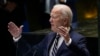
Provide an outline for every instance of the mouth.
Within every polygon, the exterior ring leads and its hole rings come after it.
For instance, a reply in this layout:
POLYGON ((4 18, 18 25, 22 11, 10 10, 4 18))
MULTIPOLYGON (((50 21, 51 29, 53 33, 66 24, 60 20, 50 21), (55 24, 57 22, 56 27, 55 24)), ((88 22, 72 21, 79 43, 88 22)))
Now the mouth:
POLYGON ((53 25, 51 22, 51 27, 53 25))
POLYGON ((54 24, 51 24, 51 26, 54 26, 54 24))

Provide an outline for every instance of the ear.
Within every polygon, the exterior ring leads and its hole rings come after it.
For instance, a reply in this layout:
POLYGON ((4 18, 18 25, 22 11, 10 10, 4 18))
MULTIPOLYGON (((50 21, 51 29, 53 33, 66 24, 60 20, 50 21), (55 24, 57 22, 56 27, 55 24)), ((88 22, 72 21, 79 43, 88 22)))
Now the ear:
POLYGON ((69 20, 67 16, 64 20, 64 24, 65 26, 69 26, 69 20))

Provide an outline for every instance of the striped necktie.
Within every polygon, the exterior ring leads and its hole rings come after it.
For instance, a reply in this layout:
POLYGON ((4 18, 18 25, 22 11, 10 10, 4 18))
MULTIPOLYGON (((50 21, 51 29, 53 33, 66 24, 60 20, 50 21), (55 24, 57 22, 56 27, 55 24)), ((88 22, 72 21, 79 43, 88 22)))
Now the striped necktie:
POLYGON ((52 54, 51 52, 52 56, 56 56, 57 50, 58 50, 57 47, 58 43, 58 40, 60 36, 61 35, 57 35, 54 41, 54 45, 52 50, 52 54))

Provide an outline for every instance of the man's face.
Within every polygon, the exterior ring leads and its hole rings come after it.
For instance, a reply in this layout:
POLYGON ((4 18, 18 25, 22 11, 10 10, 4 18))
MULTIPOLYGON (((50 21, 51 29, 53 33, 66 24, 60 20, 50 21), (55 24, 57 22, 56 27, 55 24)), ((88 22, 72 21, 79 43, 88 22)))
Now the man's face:
POLYGON ((62 15, 60 11, 55 8, 51 11, 50 17, 51 16, 49 20, 49 21, 51 25, 51 30, 55 32, 57 32, 58 27, 63 26, 64 26, 65 21, 64 20, 66 19, 62 18, 62 15))

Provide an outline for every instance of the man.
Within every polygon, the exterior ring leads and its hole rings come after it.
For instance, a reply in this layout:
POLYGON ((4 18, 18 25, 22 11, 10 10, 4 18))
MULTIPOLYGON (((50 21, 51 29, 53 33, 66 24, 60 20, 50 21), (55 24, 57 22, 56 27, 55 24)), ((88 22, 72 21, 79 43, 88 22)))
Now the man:
POLYGON ((39 18, 39 22, 42 26, 44 30, 44 28, 49 28, 50 26, 49 22, 48 21, 49 17, 50 18, 49 14, 50 16, 50 12, 52 8, 55 4, 63 4, 68 5, 71 9, 73 13, 74 14, 72 20, 73 18, 72 23, 72 28, 75 29, 77 28, 77 22, 78 24, 77 19, 77 15, 76 4, 76 0, 40 0, 40 6, 39 10, 37 9, 39 12, 40 10, 39 15, 40 15, 39 18), (43 19, 41 19, 42 16, 43 19))
POLYGON ((12 22, 9 23, 8 26, 9 29, 8 30, 11 34, 13 37, 14 41, 18 43, 17 47, 19 47, 18 50, 20 49, 21 52, 19 53, 24 53, 21 55, 26 56, 36 56, 34 55, 39 56, 90 56, 88 50, 87 50, 84 37, 71 29, 71 23, 73 15, 72 11, 71 11, 70 7, 67 6, 62 4, 58 4, 54 6, 51 12, 50 16, 51 16, 49 21, 51 25, 51 30, 54 32, 49 33, 41 42, 32 48, 31 48, 29 47, 29 43, 28 45, 25 41, 24 42, 21 36, 22 30, 22 26, 18 27, 12 22), (34 49, 33 48, 35 48, 37 49, 33 52, 34 49), (21 50, 26 50, 24 51, 21 50), (59 37, 57 37, 58 35, 59 37), (58 40, 56 39, 58 38, 58 40), (58 45, 57 43, 58 42, 58 45))

